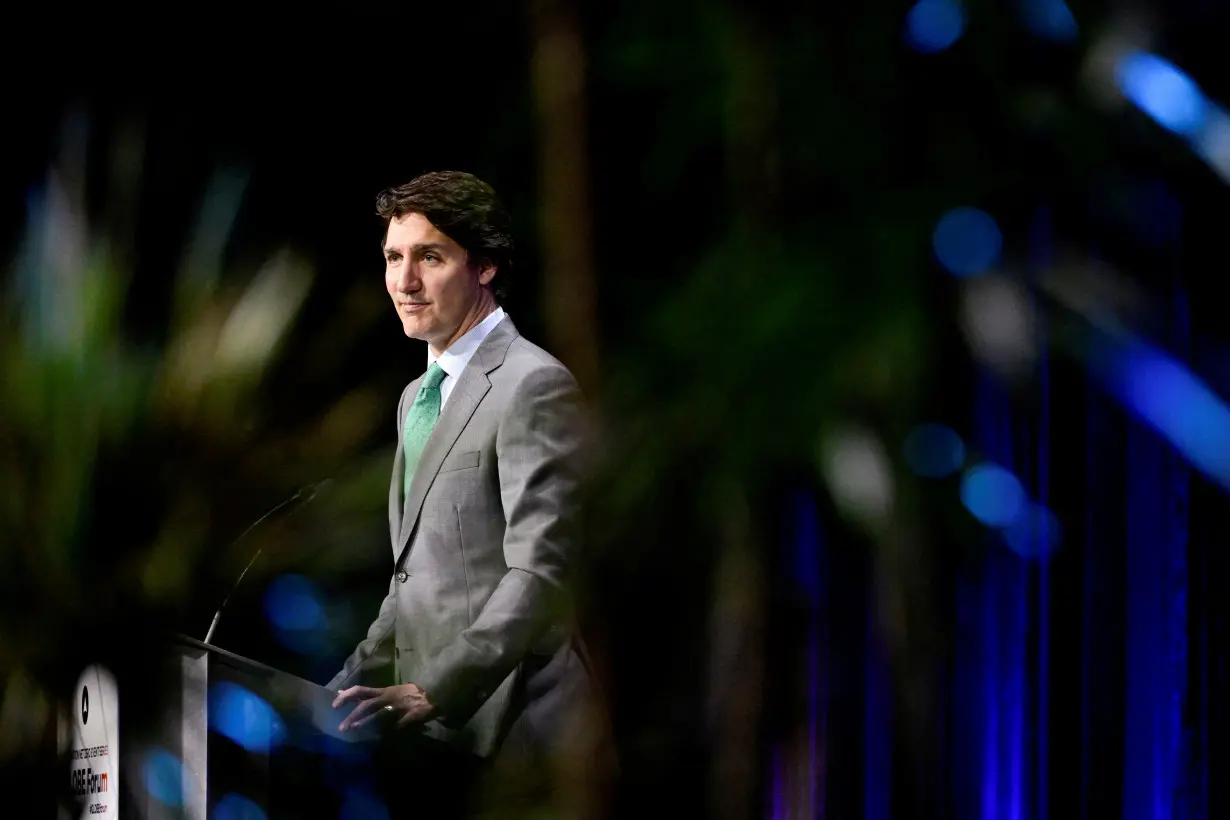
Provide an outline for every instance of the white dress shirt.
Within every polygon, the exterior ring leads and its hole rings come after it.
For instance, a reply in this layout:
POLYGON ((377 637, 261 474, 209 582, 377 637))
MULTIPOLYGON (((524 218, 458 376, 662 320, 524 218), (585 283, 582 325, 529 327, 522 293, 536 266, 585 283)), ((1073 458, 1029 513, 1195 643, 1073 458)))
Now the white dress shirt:
POLYGON ((433 362, 439 364, 446 374, 440 385, 441 395, 441 409, 446 404, 458 379, 479 346, 505 316, 503 309, 497 306, 495 310, 451 345, 437 357, 428 346, 428 368, 433 362))

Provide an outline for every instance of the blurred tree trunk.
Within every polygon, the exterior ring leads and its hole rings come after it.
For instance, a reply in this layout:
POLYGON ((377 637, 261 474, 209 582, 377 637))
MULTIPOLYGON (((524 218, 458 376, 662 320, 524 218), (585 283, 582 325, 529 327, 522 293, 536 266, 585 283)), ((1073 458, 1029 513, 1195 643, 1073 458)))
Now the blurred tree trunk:
POLYGON ((773 37, 763 11, 753 3, 740 10, 736 5, 726 8, 720 19, 720 40, 725 78, 724 140, 726 145, 726 174, 730 187, 732 209, 738 224, 757 232, 767 232, 776 223, 778 191, 776 123, 777 114, 776 69, 773 59, 773 37))
MULTIPOLYGON (((749 475, 732 475, 736 486, 729 489, 730 499, 714 512, 725 535, 717 549, 710 606, 713 630, 710 642, 709 720, 712 754, 709 771, 713 816, 731 819, 756 816, 765 804, 763 790, 766 754, 759 741, 763 736, 765 675, 773 660, 768 656, 765 609, 768 578, 767 552, 779 546, 756 539, 754 521, 774 520, 778 510, 755 510, 746 505, 748 495, 761 496, 748 486, 749 475)), ((722 117, 726 183, 730 198, 731 232, 746 231, 754 244, 771 235, 776 221, 777 179, 774 171, 776 98, 771 39, 759 9, 751 4, 732 3, 716 12, 717 40, 722 68, 724 106, 722 117)), ((795 760, 809 770, 804 775, 810 781, 816 760, 795 760)), ((791 744, 789 756, 796 759, 797 744, 791 744)))
POLYGON ((585 49, 577 10, 570 0, 530 0, 530 12, 533 43, 531 66, 539 151, 540 223, 544 264, 542 297, 550 345, 572 370, 592 403, 598 400, 598 343, 586 130, 585 49))
MULTIPOLYGON (((538 151, 539 225, 543 264, 541 302, 550 347, 574 373, 593 412, 600 408, 599 345, 586 131, 585 49, 578 12, 571 0, 530 0, 531 78, 538 151)), ((612 816, 613 770, 600 763, 597 769, 577 768, 578 760, 558 771, 565 783, 569 816, 596 817, 612 816)), ((602 639, 587 635, 603 689, 610 685, 602 639)), ((593 731, 607 718, 591 714, 593 731)))

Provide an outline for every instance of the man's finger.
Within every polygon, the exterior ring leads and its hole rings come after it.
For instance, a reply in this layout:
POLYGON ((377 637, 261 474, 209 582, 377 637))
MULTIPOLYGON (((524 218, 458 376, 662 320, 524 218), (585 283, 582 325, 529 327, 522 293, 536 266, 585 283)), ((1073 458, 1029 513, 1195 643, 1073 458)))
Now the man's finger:
POLYGON ((363 717, 383 707, 383 703, 380 697, 372 697, 360 702, 342 722, 339 726, 339 730, 344 732, 353 727, 361 725, 366 720, 362 720, 363 717))
POLYGON ((359 702, 355 707, 343 720, 339 726, 340 731, 345 731, 354 725, 365 715, 371 712, 376 707, 377 701, 376 697, 359 702))
POLYGON ((356 719, 353 713, 351 714, 352 721, 349 725, 349 729, 357 729, 376 719, 396 714, 393 707, 384 702, 386 698, 381 698, 364 701, 361 706, 369 707, 368 713, 356 719))
POLYGON ((349 728, 352 729, 357 729, 362 727, 373 720, 381 717, 384 713, 384 707, 381 708, 367 715, 352 723, 349 728))
POLYGON ((373 697, 379 694, 379 690, 371 687, 363 686, 354 686, 347 689, 339 691, 332 704, 334 708, 338 708, 346 703, 357 700, 373 697))

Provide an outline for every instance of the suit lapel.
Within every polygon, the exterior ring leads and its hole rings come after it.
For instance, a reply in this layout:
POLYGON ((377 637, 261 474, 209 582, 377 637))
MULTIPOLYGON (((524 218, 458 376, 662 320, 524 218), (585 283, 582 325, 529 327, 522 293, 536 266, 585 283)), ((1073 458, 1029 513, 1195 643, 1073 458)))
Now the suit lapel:
POLYGON ((398 541, 395 548, 396 556, 400 556, 404 550, 418 517, 426 494, 434 480, 444 459, 489 388, 490 384, 485 374, 471 362, 464 370, 428 438, 413 476, 403 513, 398 541))
POLYGON ((398 477, 404 475, 404 446, 399 442, 396 451, 395 460, 393 468, 393 477, 390 483, 389 498, 389 521, 391 542, 396 544, 399 540, 400 526, 402 515, 402 495, 401 486, 404 481, 403 477, 400 481, 398 477))
MULTIPOLYGON (((409 409, 409 404, 403 399, 399 406, 399 411, 403 413, 402 417, 397 419, 398 438, 389 492, 389 519, 391 543, 396 545, 400 539, 400 526, 403 515, 404 483, 404 415, 409 409)), ((421 376, 409 385, 406 392, 411 404, 417 393, 422 380, 421 376)))
POLYGON ((399 567, 417 522, 426 495, 437 475, 441 465, 491 386, 487 374, 501 365, 509 347, 518 334, 510 319, 504 318, 491 332, 476 351, 459 378, 427 441, 413 476, 400 521, 400 529, 393 541, 396 561, 399 567))

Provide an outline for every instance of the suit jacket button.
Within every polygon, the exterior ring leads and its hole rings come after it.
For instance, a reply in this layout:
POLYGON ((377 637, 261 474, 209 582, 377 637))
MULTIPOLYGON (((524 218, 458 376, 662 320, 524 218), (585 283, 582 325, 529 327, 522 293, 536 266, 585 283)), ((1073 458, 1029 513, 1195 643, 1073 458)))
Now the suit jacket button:
POLYGON ((396 576, 399 583, 405 583, 408 578, 408 573, 404 571, 399 571, 396 576))

